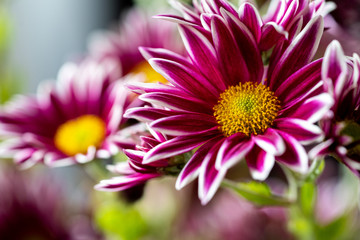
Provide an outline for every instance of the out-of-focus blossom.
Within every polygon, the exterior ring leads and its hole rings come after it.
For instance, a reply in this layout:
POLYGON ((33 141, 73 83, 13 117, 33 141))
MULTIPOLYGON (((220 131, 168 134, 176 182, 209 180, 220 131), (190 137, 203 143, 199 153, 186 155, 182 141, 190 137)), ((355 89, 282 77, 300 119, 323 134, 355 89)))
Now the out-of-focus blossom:
POLYGON ((1 190, 0 201, 0 239, 28 240, 31 239, 68 240, 89 239, 87 240, 103 239, 95 231, 89 222, 89 218, 85 215, 73 215, 67 205, 65 200, 61 194, 60 188, 53 181, 42 175, 36 177, 8 168, 0 169, 0 186, 1 190))
POLYGON ((195 239, 218 240, 224 239, 231 240, 244 239, 249 240, 272 239, 293 239, 287 228, 287 222, 286 209, 278 207, 270 208, 256 208, 250 203, 226 191, 221 191, 215 196, 213 201, 206 206, 201 206, 194 197, 190 198, 188 204, 185 204, 185 209, 182 209, 183 215, 178 221, 178 229, 175 233, 175 239, 195 239))
POLYGON ((130 99, 128 92, 123 86, 121 81, 116 81, 117 71, 116 64, 110 62, 99 64, 95 61, 89 59, 78 65, 70 63, 64 65, 60 72, 56 83, 45 83, 41 85, 37 96, 17 96, 0 110, 0 135, 6 139, 0 146, 0 155, 4 157, 14 157, 15 162, 26 167, 41 162, 51 166, 88 162, 96 158, 106 158, 118 152, 119 147, 134 147, 134 143, 124 138, 120 128, 126 127, 127 119, 123 118, 123 113, 128 107, 137 106, 138 99, 130 99))
POLYGON ((339 160, 357 174, 360 167, 360 154, 359 150, 360 130, 360 115, 359 111, 360 97, 360 89, 359 85, 360 75, 360 57, 355 53, 352 58, 346 57, 338 41, 333 41, 326 50, 322 67, 322 75, 325 90, 332 96, 334 103, 330 111, 327 115, 320 123, 321 128, 324 130, 327 140, 320 144, 311 151, 312 157, 321 156, 332 154, 339 160))
POLYGON ((158 48, 163 48, 170 49, 177 52, 180 52, 182 48, 180 39, 176 33, 176 29, 174 25, 168 22, 152 18, 151 14, 137 8, 134 8, 127 13, 125 17, 122 18, 118 30, 113 31, 99 32, 94 34, 90 41, 89 47, 91 55, 102 60, 110 59, 117 62, 118 66, 121 70, 121 76, 131 73, 137 74, 142 73, 145 77, 144 81, 149 82, 167 82, 161 75, 154 71, 141 54, 138 49, 140 46, 158 48))
POLYGON ((121 162, 114 166, 112 165, 108 166, 108 169, 112 172, 121 175, 108 180, 102 180, 99 184, 95 186, 95 189, 107 191, 120 191, 135 187, 136 186, 145 184, 148 180, 168 174, 178 174, 184 165, 184 160, 180 157, 173 159, 162 159, 158 161, 147 164, 143 163, 143 158, 145 154, 153 148, 167 140, 167 138, 162 134, 150 129, 152 134, 151 136, 141 136, 141 143, 136 150, 128 149, 124 150, 124 152, 130 159, 126 162, 121 162))
MULTIPOLYGON (((323 31, 323 22, 321 16, 313 18, 285 49, 273 52, 268 66, 264 66, 259 48, 259 43, 255 41, 257 33, 261 33, 261 26, 255 17, 258 11, 246 2, 240 8, 241 20, 233 14, 238 14, 229 4, 211 14, 201 14, 207 19, 202 21, 204 28, 180 21, 180 32, 190 59, 183 57, 170 51, 157 49, 141 48, 144 55, 152 66, 173 85, 142 84, 130 87, 135 91, 141 93, 140 99, 158 106, 164 109, 152 107, 131 109, 124 115, 151 122, 150 126, 156 130, 175 137, 156 146, 144 155, 142 163, 147 164, 190 151, 199 147, 180 173, 176 186, 178 190, 199 175, 199 196, 203 204, 207 203, 215 193, 228 169, 245 158, 253 178, 259 180, 266 179, 276 160, 300 173, 306 173, 308 169, 308 157, 303 146, 321 139, 321 129, 314 124, 330 108, 331 98, 321 88, 321 60, 311 62, 323 31)), ((205 6, 209 1, 200 2, 205 6)))

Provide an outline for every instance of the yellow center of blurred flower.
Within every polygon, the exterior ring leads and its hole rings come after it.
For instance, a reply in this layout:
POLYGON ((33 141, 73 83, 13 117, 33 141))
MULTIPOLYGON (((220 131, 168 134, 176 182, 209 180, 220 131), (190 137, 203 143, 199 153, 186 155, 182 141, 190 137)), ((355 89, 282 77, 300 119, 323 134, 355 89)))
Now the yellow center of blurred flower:
POLYGON ((59 126, 55 134, 54 141, 56 147, 61 151, 67 155, 71 156, 75 155, 79 153, 86 153, 89 147, 92 146, 98 147, 102 142, 105 136, 106 132, 106 127, 104 121, 100 118, 94 115, 84 115, 74 119, 70 120, 66 122, 59 126))
POLYGON ((143 61, 134 67, 131 71, 131 73, 137 74, 141 73, 145 75, 146 80, 144 81, 147 83, 153 83, 160 82, 165 84, 169 83, 168 82, 162 75, 155 71, 147 61, 143 61))
POLYGON ((280 102, 271 90, 266 85, 249 82, 242 84, 241 82, 239 85, 230 87, 220 95, 218 102, 213 108, 215 117, 219 126, 220 131, 227 137, 240 132, 246 134, 247 136, 260 134, 264 132, 268 127, 272 125, 280 109, 280 102))

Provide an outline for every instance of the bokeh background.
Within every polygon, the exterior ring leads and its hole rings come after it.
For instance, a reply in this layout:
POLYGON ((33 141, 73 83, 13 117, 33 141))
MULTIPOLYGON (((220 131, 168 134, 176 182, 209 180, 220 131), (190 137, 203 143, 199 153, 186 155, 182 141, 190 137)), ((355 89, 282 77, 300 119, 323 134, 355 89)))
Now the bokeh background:
MULTIPOLYGON (((359 184, 357 179, 333 160, 329 158, 322 177, 317 181, 318 191, 314 190, 314 186, 308 186, 309 193, 317 196, 315 202, 303 202, 308 209, 308 215, 304 216, 298 213, 298 209, 270 208, 259 209, 227 191, 221 191, 209 205, 202 207, 197 198, 196 185, 191 185, 178 193, 174 188, 175 181, 171 177, 150 181, 141 199, 136 201, 123 194, 109 194, 93 190, 93 185, 97 183, 93 178, 93 169, 84 169, 78 166, 51 169, 40 166, 25 170, 18 170, 13 165, 11 159, 4 159, 0 164, 0 239, 18 240, 67 239, 85 240, 98 239, 215 239, 311 239, 316 231, 315 239, 356 239, 360 231, 358 204, 359 194, 359 184)), ((135 2, 127 0, 1 0, 0 7, 0 103, 4 103, 13 95, 19 93, 35 93, 39 82, 55 78, 60 67, 66 61, 80 58, 86 54, 89 39, 94 32, 103 29, 108 29, 118 24, 121 14, 136 4, 146 8, 166 7, 166 1, 139 0, 135 2)), ((330 28, 326 31, 318 53, 319 57, 332 39, 338 39, 343 45, 346 54, 360 53, 360 0, 335 0, 338 7, 326 21, 330 28)), ((266 0, 257 3, 266 6, 266 0)))

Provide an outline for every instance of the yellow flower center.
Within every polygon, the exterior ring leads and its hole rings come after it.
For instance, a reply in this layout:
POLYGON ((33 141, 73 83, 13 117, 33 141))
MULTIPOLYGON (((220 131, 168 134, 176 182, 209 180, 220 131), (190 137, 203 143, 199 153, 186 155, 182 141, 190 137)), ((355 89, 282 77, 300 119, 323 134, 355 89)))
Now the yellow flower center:
POLYGON ((239 85, 230 87, 222 93, 220 95, 218 102, 213 108, 215 117, 219 126, 220 131, 227 137, 240 132, 246 134, 247 136, 260 134, 264 132, 268 127, 272 125, 281 107, 280 102, 271 90, 266 85, 249 82, 242 84, 241 82, 239 85))
POLYGON ((74 119, 70 120, 66 122, 59 126, 55 134, 54 141, 56 147, 61 151, 67 155, 71 156, 75 155, 79 153, 86 153, 89 147, 92 146, 98 147, 102 142, 105 136, 106 132, 106 127, 104 121, 100 118, 94 115, 84 115, 74 119))
POLYGON ((147 61, 143 61, 134 67, 131 71, 131 73, 137 74, 141 73, 145 75, 146 80, 144 81, 147 83, 153 83, 160 82, 165 84, 169 83, 168 82, 162 75, 155 71, 147 61))

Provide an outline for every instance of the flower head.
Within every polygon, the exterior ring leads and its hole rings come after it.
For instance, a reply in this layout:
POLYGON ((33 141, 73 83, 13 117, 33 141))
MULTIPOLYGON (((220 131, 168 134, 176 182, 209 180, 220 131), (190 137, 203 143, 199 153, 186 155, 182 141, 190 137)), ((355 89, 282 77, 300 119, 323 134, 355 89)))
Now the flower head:
POLYGON ((1 208, 0 215, 0 239, 7 239, 26 240, 31 239, 74 240, 87 238, 92 239, 102 239, 91 226, 82 229, 82 232, 76 231, 80 224, 87 224, 88 217, 86 217, 84 212, 76 212, 76 215, 71 212, 62 194, 59 187, 51 178, 41 175, 37 171, 37 176, 33 175, 28 172, 21 172, 8 167, 4 168, 0 167, 0 186, 2 194, 0 196, 0 204, 1 208), (81 216, 83 220, 79 221, 81 216))
MULTIPOLYGON (((232 8, 221 8, 220 13, 215 12, 211 15, 201 14, 207 21, 202 21, 204 27, 180 22, 180 32, 189 57, 188 59, 166 50, 143 48, 144 56, 148 58, 151 65, 173 85, 144 85, 133 86, 134 91, 141 93, 140 99, 156 105, 157 107, 129 109, 125 115, 151 122, 150 126, 156 130, 174 137, 149 150, 143 157, 143 163, 148 164, 196 149, 194 154, 184 167, 178 178, 176 186, 179 190, 194 178, 199 177, 199 196, 203 204, 207 203, 215 193, 228 169, 245 158, 253 179, 265 180, 276 161, 302 173, 308 172, 308 157, 303 145, 322 139, 322 132, 314 123, 319 120, 329 107, 330 97, 322 92, 321 71, 321 60, 311 62, 323 31, 322 17, 314 17, 288 46, 280 51, 274 50, 268 66, 264 66, 254 29, 260 30, 260 25, 250 16, 256 9, 252 8, 243 12, 245 17, 240 19, 233 14, 239 14, 232 8)), ((246 3, 240 9, 250 5, 246 3)), ((204 0, 202 4, 209 3, 204 0)))
POLYGON ((360 98, 359 76, 360 64, 360 57, 355 53, 352 58, 345 56, 341 47, 338 41, 333 41, 328 47, 325 53, 324 60, 322 66, 322 78, 324 82, 324 88, 332 97, 333 105, 330 112, 323 118, 320 124, 325 133, 326 141, 320 144, 310 152, 313 157, 331 154, 347 166, 357 174, 360 169, 359 159, 360 160, 359 144, 360 136, 360 116, 359 112, 360 98))
POLYGON ((143 73, 145 77, 145 82, 165 82, 164 78, 152 69, 150 65, 145 60, 139 51, 139 46, 158 48, 165 48, 179 52, 182 48, 179 42, 178 34, 176 35, 176 29, 173 24, 155 19, 152 19, 150 14, 137 8, 132 8, 122 20, 117 30, 95 33, 91 39, 89 49, 92 56, 103 60, 110 59, 116 62, 121 70, 121 76, 131 73, 143 73))
POLYGON ((142 163, 144 155, 154 147, 167 140, 167 137, 158 132, 150 130, 151 135, 147 136, 141 136, 141 142, 136 149, 127 149, 123 151, 129 158, 127 162, 121 162, 115 165, 108 166, 108 169, 113 173, 121 175, 108 180, 102 180, 99 184, 95 186, 95 189, 106 191, 122 191, 140 185, 145 184, 148 180, 170 174, 178 174, 184 165, 184 159, 162 159, 158 161, 147 164, 142 163))
POLYGON ((90 161, 97 157, 104 158, 117 153, 119 147, 132 147, 134 144, 120 137, 120 127, 125 124, 127 119, 123 118, 122 114, 128 107, 137 106, 137 100, 131 101, 126 90, 119 81, 115 82, 117 74, 115 65, 110 62, 101 64, 89 59, 78 65, 70 63, 65 65, 60 71, 56 85, 44 83, 36 96, 18 96, 0 110, 0 134, 6 139, 1 146, 0 155, 14 157, 16 162, 25 166, 30 166, 38 162, 43 162, 49 165, 80 163, 90 161))

